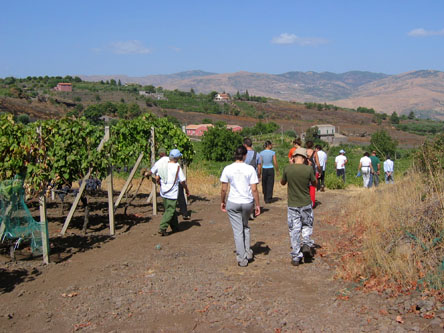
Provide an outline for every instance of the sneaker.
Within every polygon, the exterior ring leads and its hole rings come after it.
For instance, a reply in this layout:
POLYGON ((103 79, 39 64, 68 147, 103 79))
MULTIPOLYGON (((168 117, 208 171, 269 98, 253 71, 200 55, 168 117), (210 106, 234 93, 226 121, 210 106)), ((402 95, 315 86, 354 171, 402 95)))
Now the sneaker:
POLYGON ((325 192, 325 186, 321 186, 321 192, 325 192))
POLYGON ((299 266, 301 261, 298 257, 297 259, 292 259, 291 261, 291 265, 294 266, 299 266))
POLYGON ((163 237, 168 235, 168 232, 165 230, 159 230, 158 233, 159 234, 163 237))
POLYGON ((238 262, 238 266, 241 267, 247 267, 248 265, 248 261, 244 261, 246 262, 238 262))
POLYGON ((190 220, 190 216, 188 215, 184 215, 183 218, 183 220, 190 220))
POLYGON ((254 220, 255 219, 255 215, 256 214, 252 213, 250 215, 250 220, 254 220))
POLYGON ((303 244, 301 252, 303 253, 304 261, 305 262, 307 263, 312 261, 313 255, 312 248, 306 244, 303 244))

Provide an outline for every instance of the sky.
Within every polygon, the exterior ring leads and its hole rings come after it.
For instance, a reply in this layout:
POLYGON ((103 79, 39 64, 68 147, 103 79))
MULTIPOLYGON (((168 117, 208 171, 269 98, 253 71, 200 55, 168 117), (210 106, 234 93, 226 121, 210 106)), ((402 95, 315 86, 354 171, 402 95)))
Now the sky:
POLYGON ((341 73, 354 70, 393 74, 423 69, 444 70, 444 1, 380 0, 318 0, 314 1, 304 0, 255 0, 218 1, 204 0, 176 1, 164 0, 150 1, 78 0, 74 1, 30 0, 3 1, 1 6, 0 35, 0 77, 15 76, 115 75, 142 76, 157 74, 168 74, 191 70, 200 70, 217 73, 231 73, 241 71, 276 74, 292 71, 308 71, 341 73))

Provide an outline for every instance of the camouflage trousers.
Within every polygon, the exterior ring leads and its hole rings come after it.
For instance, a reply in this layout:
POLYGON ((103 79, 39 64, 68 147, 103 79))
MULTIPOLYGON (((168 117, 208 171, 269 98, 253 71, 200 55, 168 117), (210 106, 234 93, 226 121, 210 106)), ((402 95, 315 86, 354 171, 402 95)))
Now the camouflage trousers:
POLYGON ((301 259, 303 255, 301 251, 301 247, 305 244, 313 248, 314 242, 311 237, 313 230, 313 222, 314 218, 313 211, 311 203, 307 205, 302 207, 288 207, 287 214, 287 219, 292 250, 291 255, 293 260, 297 259, 301 259))

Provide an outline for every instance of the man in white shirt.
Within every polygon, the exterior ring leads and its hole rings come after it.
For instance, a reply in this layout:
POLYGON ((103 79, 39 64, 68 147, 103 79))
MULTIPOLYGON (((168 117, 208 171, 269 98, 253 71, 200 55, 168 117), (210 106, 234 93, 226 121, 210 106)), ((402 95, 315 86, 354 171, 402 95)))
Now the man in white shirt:
POLYGON ((360 160, 358 170, 358 174, 360 171, 363 178, 363 182, 364 188, 368 188, 369 187, 370 177, 373 172, 373 169, 371 160, 369 156, 370 154, 367 152, 365 152, 363 157, 360 160))
POLYGON ((342 177, 342 178, 345 183, 345 165, 346 165, 348 161, 345 155, 345 151, 341 149, 339 152, 340 156, 339 154, 335 159, 335 166, 337 174, 338 177, 342 177))
POLYGON ((172 149, 169 154, 169 161, 165 164, 162 158, 154 164, 151 170, 152 174, 155 174, 157 181, 160 181, 161 188, 160 189, 160 194, 163 199, 164 209, 165 209, 159 228, 159 234, 163 236, 168 235, 167 230, 168 226, 171 226, 172 233, 178 231, 178 221, 176 209, 177 203, 179 183, 182 185, 186 192, 186 195, 189 196, 189 192, 184 174, 178 162, 178 160, 182 155, 178 149, 172 149))
POLYGON ((322 146, 318 145, 315 146, 320 166, 321 167, 319 180, 317 184, 317 190, 320 191, 324 192, 325 188, 324 182, 327 159, 327 154, 322 150, 322 146))
POLYGON ((387 184, 389 183, 393 184, 394 182, 394 176, 393 178, 394 170, 394 162, 391 160, 389 155, 387 155, 387 159, 384 161, 383 165, 385 177, 385 181, 387 184))

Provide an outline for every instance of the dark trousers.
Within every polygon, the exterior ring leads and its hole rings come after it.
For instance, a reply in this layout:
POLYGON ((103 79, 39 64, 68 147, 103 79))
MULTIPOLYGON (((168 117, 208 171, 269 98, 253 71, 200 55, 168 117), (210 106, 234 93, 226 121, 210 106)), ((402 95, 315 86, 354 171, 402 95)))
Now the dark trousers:
POLYGON ((180 213, 183 216, 187 216, 188 214, 187 206, 186 202, 185 197, 183 186, 179 183, 178 193, 178 197, 177 202, 179 207, 180 213))
POLYGON ((318 191, 323 187, 325 186, 324 179, 325 181, 325 172, 323 169, 320 173, 320 178, 318 179, 317 188, 318 191))
POLYGON ((342 178, 345 183, 345 169, 338 169, 336 170, 337 174, 338 177, 342 177, 342 178))
POLYGON ((264 199, 265 203, 269 203, 272 201, 274 184, 275 173, 274 172, 274 168, 263 168, 262 171, 262 186, 264 197, 264 199))

